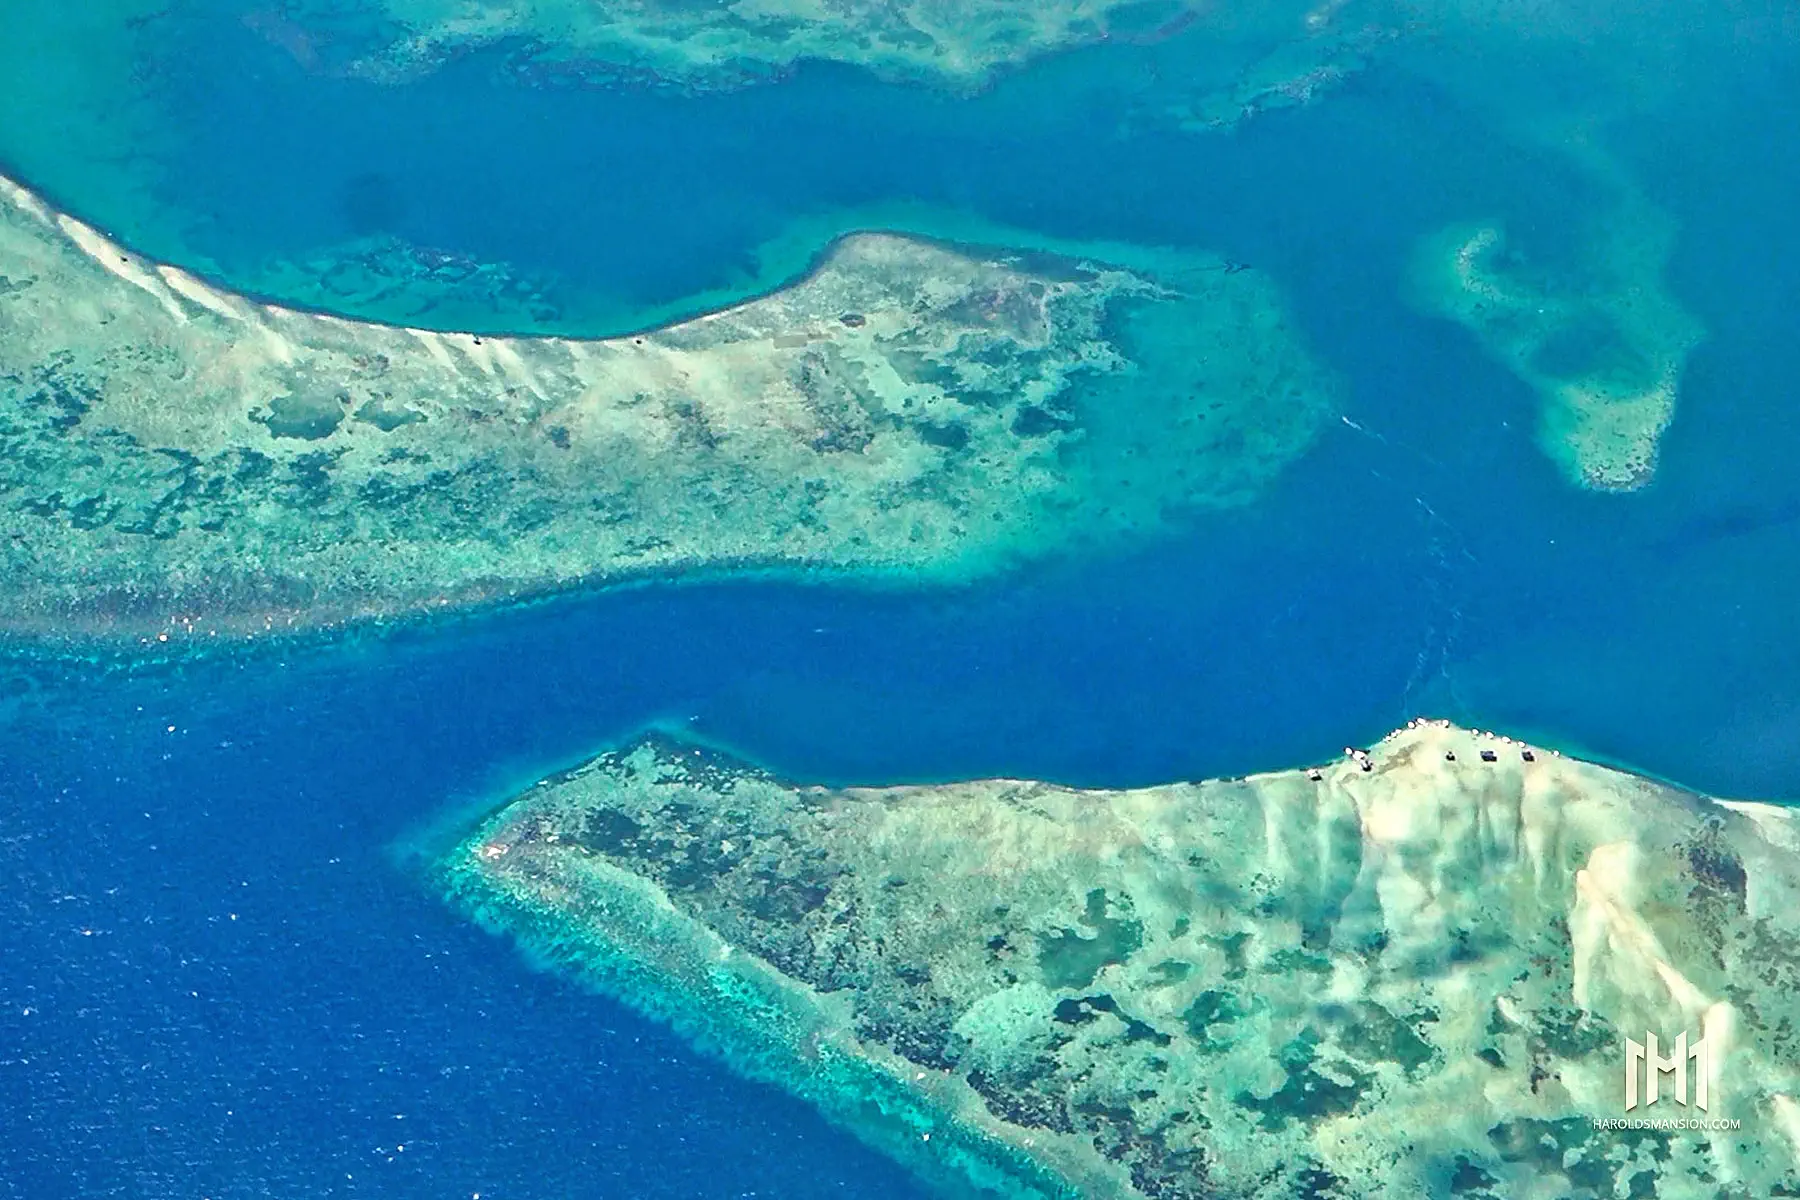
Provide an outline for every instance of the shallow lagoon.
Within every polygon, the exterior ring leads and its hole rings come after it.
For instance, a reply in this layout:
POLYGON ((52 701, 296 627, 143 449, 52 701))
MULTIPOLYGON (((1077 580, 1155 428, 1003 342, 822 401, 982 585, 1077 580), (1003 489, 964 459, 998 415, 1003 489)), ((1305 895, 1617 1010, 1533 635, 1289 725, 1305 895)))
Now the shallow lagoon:
MULTIPOLYGON (((237 22, 219 22, 220 43, 158 86, 175 106, 226 99, 230 124, 190 127, 167 157, 31 165, 12 147, 5 165, 142 250, 249 276, 263 254, 305 258, 346 237, 382 233, 556 277, 567 319, 595 326, 754 281, 718 271, 799 222, 831 229, 834 209, 912 199, 1058 235, 1201 243, 1272 271, 1289 289, 1316 348, 1350 379, 1343 420, 1270 499, 1125 559, 1058 564, 980 591, 918 595, 747 583, 587 597, 457 625, 278 646, 183 667, 107 673, 18 659, 0 759, 8 915, 0 942, 0 1095, 26 1132, 0 1146, 0 1196, 140 1194, 176 1180, 218 1190, 460 1194, 907 1195, 908 1182, 795 1107, 697 1062, 664 1034, 553 981, 517 972, 511 953, 458 925, 396 869, 385 849, 455 803, 479 804, 650 719, 732 744, 797 777, 868 781, 1007 773, 1113 786, 1309 762, 1425 710, 1577 747, 1716 793, 1800 799, 1800 627, 1791 616, 1800 573, 1800 414, 1785 404, 1800 368, 1789 315, 1800 300, 1800 237, 1787 216, 1800 179, 1785 142, 1799 115, 1791 44, 1712 75, 1682 106, 1621 128, 1614 147, 1683 227, 1670 284, 1712 335, 1695 355, 1655 484, 1629 497, 1582 494, 1565 485, 1531 443, 1532 396, 1453 327, 1419 317, 1399 300, 1405 249, 1436 224, 1498 210, 1553 245, 1560 205, 1581 200, 1580 178, 1409 79, 1377 71, 1311 109, 1262 116, 1228 137, 1150 133, 1111 141, 1117 108, 1017 124, 1045 94, 1085 77, 1104 94, 1109 55, 1071 54, 992 91, 979 179, 924 151, 970 109, 821 68, 782 85, 701 100, 501 86, 475 57, 410 89, 377 93, 310 76, 237 22), (706 191, 685 214, 644 193, 595 186, 617 170, 562 133, 604 109, 645 136, 629 159, 732 113, 730 192, 706 191), (548 234, 577 214, 602 234, 575 246, 548 234), (730 1155, 731 1169, 658 1165, 682 1153, 730 1155), (390 178, 347 207, 345 188, 374 169, 390 178), (548 162, 555 185, 517 186, 520 167, 548 162), (1150 161, 1169 182, 1149 193, 1127 173, 1150 161), (429 114, 437 134, 401 142, 392 131, 429 114), (832 161, 847 144, 871 146, 857 171, 832 161), (760 152, 773 127, 792 157, 760 152)), ((779 278, 817 248, 802 236, 765 268, 779 278)), ((660 185, 688 187, 694 167, 679 158, 660 185)))

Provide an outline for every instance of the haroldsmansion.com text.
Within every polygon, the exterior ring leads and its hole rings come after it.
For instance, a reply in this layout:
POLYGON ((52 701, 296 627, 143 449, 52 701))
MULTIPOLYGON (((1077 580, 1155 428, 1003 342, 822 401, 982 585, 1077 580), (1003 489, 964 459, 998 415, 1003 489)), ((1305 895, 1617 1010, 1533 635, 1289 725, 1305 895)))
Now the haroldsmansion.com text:
POLYGON ((1595 1129, 1618 1131, 1634 1131, 1643 1130, 1673 1132, 1736 1132, 1742 1129, 1742 1120, 1737 1118, 1685 1118, 1679 1117, 1659 1118, 1619 1117, 1615 1118, 1596 1118, 1593 1122, 1595 1129))

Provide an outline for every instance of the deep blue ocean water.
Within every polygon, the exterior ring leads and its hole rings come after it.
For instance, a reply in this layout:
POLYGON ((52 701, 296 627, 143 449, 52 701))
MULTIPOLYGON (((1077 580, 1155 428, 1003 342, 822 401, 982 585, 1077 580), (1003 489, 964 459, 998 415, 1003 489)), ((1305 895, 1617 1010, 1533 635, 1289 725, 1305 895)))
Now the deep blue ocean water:
POLYGON ((1 164, 142 250, 223 271, 377 232, 557 276, 571 310, 611 321, 741 281, 758 243, 866 205, 909 199, 1054 236, 1202 245, 1266 269, 1287 289, 1311 343, 1346 379, 1341 420, 1269 498, 1127 557, 1059 563, 965 592, 867 594, 851 588, 746 583, 596 596, 419 630, 256 647, 244 655, 127 670, 0 659, 0 1196, 911 1197, 909 1180, 800 1106, 698 1059, 656 1027, 523 965, 508 947, 457 922, 411 874, 405 853, 448 814, 466 813, 651 721, 725 743, 798 778, 868 782, 1003 773, 1109 785, 1235 773, 1312 762, 1424 712, 1524 732, 1722 794, 1800 799, 1800 347, 1790 315, 1800 307, 1799 73, 1792 45, 1751 45, 1728 62, 1701 61, 1675 101, 1610 130, 1615 151, 1682 230, 1670 284, 1707 325, 1654 486, 1630 497, 1582 494, 1564 484, 1530 440, 1535 399, 1459 331, 1406 308, 1399 281, 1413 239, 1447 222, 1495 214, 1551 245, 1592 190, 1563 158, 1526 147, 1418 78, 1378 69, 1310 109, 1262 116, 1231 135, 1176 135, 1138 122, 1149 70, 1179 67, 1179 48, 1085 52, 1040 64, 974 100, 950 100, 827 67, 729 96, 524 87, 479 54, 400 89, 310 75, 222 8, 176 26, 142 76, 168 134, 120 160, 0 150, 1 164))

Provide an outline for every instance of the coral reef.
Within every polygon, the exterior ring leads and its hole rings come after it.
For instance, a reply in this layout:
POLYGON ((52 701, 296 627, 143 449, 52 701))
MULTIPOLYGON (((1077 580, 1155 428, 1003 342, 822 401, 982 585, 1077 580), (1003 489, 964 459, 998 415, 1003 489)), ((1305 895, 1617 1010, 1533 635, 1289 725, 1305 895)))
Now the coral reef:
POLYGON ((1268 279, 1205 260, 1177 260, 1156 276, 1099 262, 962 249, 878 232, 840 238, 807 277, 761 298, 658 330, 600 340, 477 336, 363 323, 253 302, 125 250, 13 184, 0 182, 0 493, 8 528, 0 549, 0 628, 183 639, 494 601, 598 581, 726 569, 857 571, 878 579, 963 578, 1032 556, 1154 529, 1181 510, 1240 502, 1312 441, 1325 414, 1330 383, 1286 324, 1268 279), (1160 322, 1176 335, 1138 336, 1160 322))
POLYGON ((1460 323, 1540 396, 1539 443, 1569 478, 1580 485, 1601 490, 1631 490, 1647 482, 1654 471, 1659 440, 1675 414, 1683 366, 1703 335, 1699 324, 1664 287, 1662 276, 1674 235, 1668 218, 1637 197, 1592 222, 1592 235, 1581 239, 1576 261, 1547 265, 1512 250, 1502 225, 1491 223, 1454 227, 1424 241, 1414 271, 1414 292, 1422 308, 1460 323))
MULTIPOLYGON (((1177 99, 1160 101, 1162 118, 1183 130, 1227 132, 1264 113, 1309 106, 1342 86, 1348 80, 1369 68, 1381 51, 1403 34, 1404 23, 1361 23, 1343 18, 1341 0, 1326 0, 1279 34, 1271 47, 1263 40, 1255 44, 1255 51, 1224 79, 1202 70, 1177 99)), ((1214 40, 1201 60, 1226 60, 1225 47, 1214 40)))
POLYGON ((518 271, 504 264, 481 262, 463 254, 414 245, 392 236, 373 236, 335 245, 302 261, 272 258, 247 271, 232 272, 245 290, 281 298, 289 304, 399 324, 427 324, 440 329, 458 330, 473 327, 508 330, 554 328, 568 319, 559 298, 561 280, 518 271))
POLYGON ((1789 809, 1708 799, 1501 737, 1418 720, 1370 750, 1320 768, 1112 793, 1009 780, 879 788, 798 787, 709 751, 653 737, 541 782, 498 810, 439 864, 451 901, 542 959, 667 1020, 739 1068, 782 1084, 931 1177, 1012 1196, 1233 1197, 1754 1197, 1797 1187, 1796 1020, 1800 1013, 1800 835, 1789 809), (1679 1103, 1665 1074, 1658 1103, 1626 1112, 1627 1039, 1703 1039, 1710 1057, 1691 1065, 1679 1103))
POLYGON ((1191 0, 904 0, 893 2, 797 0, 709 0, 700 4, 649 0, 517 0, 509 4, 476 6, 449 0, 383 0, 386 17, 405 34, 358 64, 358 72, 376 78, 404 77, 476 45, 512 40, 526 46, 525 70, 541 72, 561 67, 577 74, 650 78, 691 87, 727 86, 777 73, 806 58, 861 65, 887 77, 922 80, 962 88, 978 86, 998 70, 1046 53, 1120 34, 1138 38, 1181 28, 1203 7, 1191 0))

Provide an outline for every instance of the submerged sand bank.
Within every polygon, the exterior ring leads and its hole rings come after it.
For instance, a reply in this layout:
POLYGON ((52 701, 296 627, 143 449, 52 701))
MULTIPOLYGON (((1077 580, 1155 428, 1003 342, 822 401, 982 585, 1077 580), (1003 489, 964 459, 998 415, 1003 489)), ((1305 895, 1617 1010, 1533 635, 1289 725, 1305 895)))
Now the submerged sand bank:
POLYGON ((487 602, 587 583, 742 567, 957 579, 1053 550, 1152 529, 1174 511, 1241 501, 1309 445, 1326 413, 1329 382, 1286 323, 1268 279, 1206 259, 1173 260, 1167 273, 1119 268, 1104 261, 955 248, 907 236, 866 232, 839 239, 809 276, 778 292, 648 333, 597 340, 477 336, 366 324, 254 302, 120 247, 14 184, 0 181, 0 494, 8 536, 0 544, 0 630, 87 630, 184 637, 487 602))
POLYGON ((1579 261, 1546 263, 1512 252, 1501 224, 1475 224, 1450 228, 1423 242, 1414 270, 1414 290, 1421 307, 1461 324, 1539 396, 1538 443, 1570 481, 1597 490, 1628 491, 1646 484, 1654 473, 1660 440, 1675 415, 1685 361, 1704 336, 1700 325, 1668 290, 1663 279, 1675 232, 1668 218, 1634 195, 1594 225, 1579 261))
POLYGON ((1765 1196, 1798 1183, 1795 1022, 1800 1015, 1800 837, 1788 808, 1719 802, 1490 735, 1419 721, 1356 758, 1312 770, 1110 793, 1007 780, 876 789, 799 787, 696 748, 651 739, 542 782, 501 808, 441 863, 452 901, 543 960, 670 1022, 740 1069, 779 1082, 954 1192, 979 1178, 1000 1195, 1035 1196, 1492 1196, 1765 1196), (1707 1110, 1671 1097, 1629 1116, 1737 1122, 1726 1130, 1614 1130, 1598 1123, 1624 1117, 1625 1042, 1652 1033, 1709 1046, 1707 1110))

